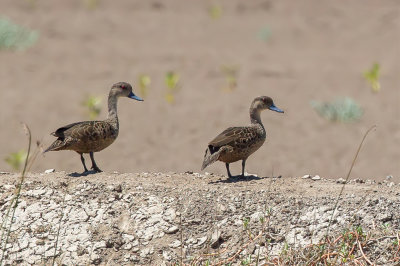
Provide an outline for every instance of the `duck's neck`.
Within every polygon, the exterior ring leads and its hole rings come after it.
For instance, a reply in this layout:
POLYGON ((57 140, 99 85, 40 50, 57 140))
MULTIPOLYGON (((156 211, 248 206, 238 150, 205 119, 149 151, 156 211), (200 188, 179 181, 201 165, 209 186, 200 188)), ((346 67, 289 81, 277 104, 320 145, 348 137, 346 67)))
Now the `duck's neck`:
POLYGON ((253 108, 255 107, 251 106, 250 111, 250 116, 251 124, 258 124, 262 125, 261 117, 260 116, 261 110, 257 109, 259 108, 253 108))
POLYGON ((111 91, 108 98, 108 115, 107 119, 110 120, 116 120, 118 123, 117 108, 117 104, 118 98, 114 93, 113 95, 112 91, 111 91))

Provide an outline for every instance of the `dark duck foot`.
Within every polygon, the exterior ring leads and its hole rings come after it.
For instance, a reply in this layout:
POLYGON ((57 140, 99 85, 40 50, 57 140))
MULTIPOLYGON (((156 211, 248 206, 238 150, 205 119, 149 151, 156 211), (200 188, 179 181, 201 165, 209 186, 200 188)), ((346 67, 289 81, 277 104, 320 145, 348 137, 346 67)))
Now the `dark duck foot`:
POLYGON ((96 166, 92 166, 91 170, 92 169, 95 173, 97 173, 104 172, 96 166))

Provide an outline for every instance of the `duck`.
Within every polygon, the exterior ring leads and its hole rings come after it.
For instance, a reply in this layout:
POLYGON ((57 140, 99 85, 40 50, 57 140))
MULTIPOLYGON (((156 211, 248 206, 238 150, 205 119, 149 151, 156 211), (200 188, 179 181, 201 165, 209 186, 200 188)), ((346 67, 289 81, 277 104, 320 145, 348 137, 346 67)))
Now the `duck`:
POLYGON ((221 161, 225 163, 227 171, 228 178, 233 178, 229 169, 229 164, 241 160, 242 162, 242 172, 241 177, 244 177, 246 160, 256 151, 262 146, 266 138, 266 131, 264 126, 262 123, 260 115, 262 110, 271 110, 280 113, 284 113, 284 111, 276 107, 272 99, 267 96, 258 96, 252 102, 250 108, 250 125, 239 127, 229 127, 209 142, 205 152, 204 158, 201 169, 202 170, 217 161, 221 161))
POLYGON ((50 134, 58 138, 43 152, 53 151, 68 150, 76 151, 79 155, 84 168, 84 173, 88 172, 83 155, 89 153, 92 164, 92 169, 96 172, 103 172, 96 163, 94 157, 94 153, 105 149, 115 141, 119 133, 119 123, 117 113, 117 102, 120 97, 127 97, 139 101, 143 101, 143 99, 134 94, 132 90, 132 86, 126 82, 119 82, 112 85, 108 98, 108 116, 105 120, 99 121, 86 121, 69 124, 60 128, 50 134))

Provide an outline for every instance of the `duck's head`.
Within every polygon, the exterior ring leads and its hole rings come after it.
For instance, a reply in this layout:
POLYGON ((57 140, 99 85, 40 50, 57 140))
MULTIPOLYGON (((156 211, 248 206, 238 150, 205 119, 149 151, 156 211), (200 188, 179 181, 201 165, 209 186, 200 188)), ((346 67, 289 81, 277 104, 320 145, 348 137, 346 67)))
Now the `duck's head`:
POLYGON ((251 104, 251 109, 255 109, 259 111, 267 109, 281 113, 284 113, 284 111, 276 107, 273 101, 270 97, 265 96, 261 96, 254 99, 252 105, 251 104))
POLYGON ((144 100, 137 96, 132 92, 132 87, 129 83, 125 82, 118 82, 113 85, 111 89, 110 94, 114 95, 118 97, 126 97, 140 101, 142 101, 144 100))

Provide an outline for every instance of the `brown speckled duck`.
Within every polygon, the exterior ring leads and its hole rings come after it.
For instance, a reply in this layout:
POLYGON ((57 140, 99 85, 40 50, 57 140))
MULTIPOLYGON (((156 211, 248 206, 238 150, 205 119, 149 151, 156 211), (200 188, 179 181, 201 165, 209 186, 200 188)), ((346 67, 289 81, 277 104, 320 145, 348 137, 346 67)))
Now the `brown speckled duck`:
POLYGON ((251 123, 249 126, 241 127, 231 127, 227 129, 220 134, 209 143, 204 156, 204 160, 202 166, 202 170, 211 164, 218 160, 224 162, 225 162, 228 175, 230 179, 232 176, 229 169, 229 164, 242 159, 242 178, 244 175, 245 165, 247 158, 262 146, 266 138, 266 132, 261 120, 260 115, 261 111, 267 109, 281 113, 285 112, 284 111, 276 107, 270 97, 265 96, 261 96, 254 99, 250 108, 250 117, 251 123))
POLYGON ((85 164, 83 153, 89 153, 92 163, 92 169, 96 172, 101 172, 94 159, 93 153, 98 152, 104 149, 114 142, 118 135, 119 131, 119 125, 117 113, 117 102, 119 97, 126 97, 140 101, 144 101, 132 92, 132 87, 129 83, 123 82, 118 82, 111 87, 108 99, 108 116, 106 120, 102 121, 88 121, 73 123, 60 128, 51 134, 58 138, 45 151, 73 150, 80 154, 81 161, 84 167, 84 172, 88 171, 85 164))

